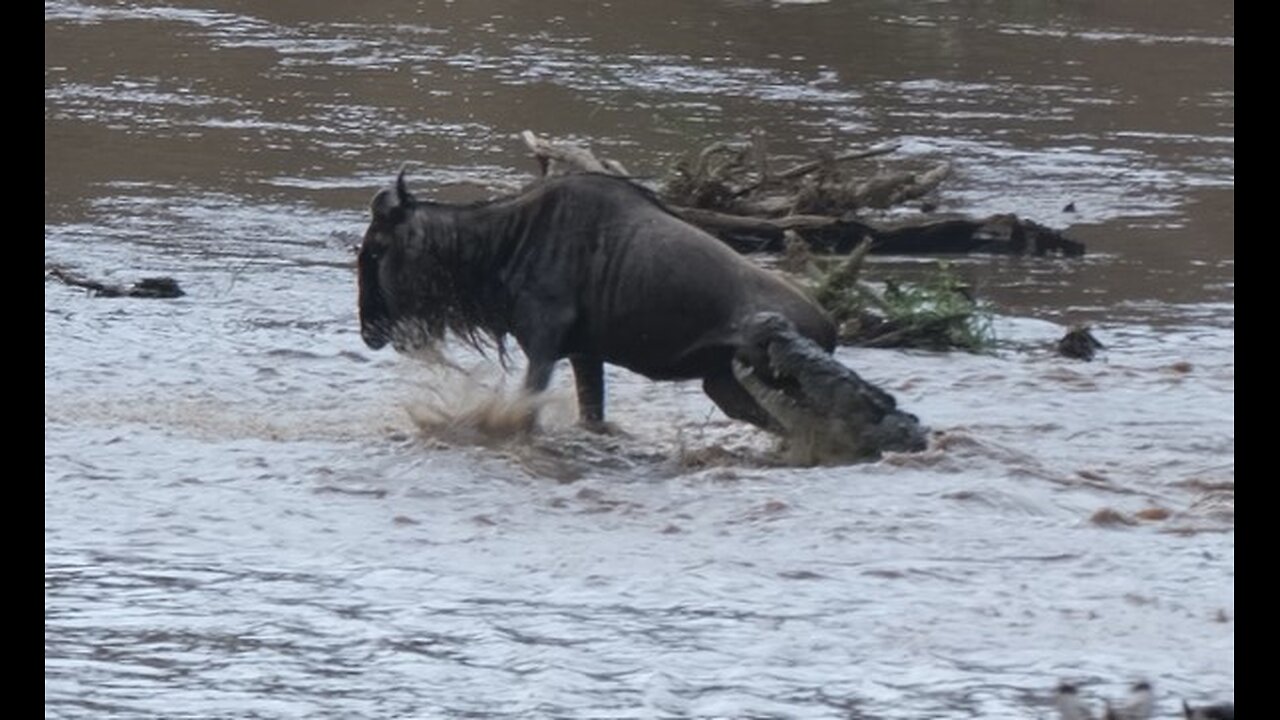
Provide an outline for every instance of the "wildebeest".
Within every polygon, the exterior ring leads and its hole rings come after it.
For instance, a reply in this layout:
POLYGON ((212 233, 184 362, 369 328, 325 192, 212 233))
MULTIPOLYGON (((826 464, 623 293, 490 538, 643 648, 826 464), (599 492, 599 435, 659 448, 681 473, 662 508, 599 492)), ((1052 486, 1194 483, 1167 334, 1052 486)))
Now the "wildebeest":
POLYGON ((358 261, 361 338, 373 350, 390 343, 404 351, 440 339, 447 330, 479 349, 489 339, 501 349, 504 336, 512 335, 529 360, 524 386, 535 393, 546 389, 558 359, 569 358, 575 375, 580 419, 587 426, 599 426, 605 420, 603 363, 615 364, 656 380, 701 379, 705 392, 727 415, 778 432, 781 428, 733 376, 732 359, 742 343, 743 323, 761 310, 779 313, 829 353, 837 338, 833 322, 819 306, 786 280, 751 263, 708 234, 676 217, 650 192, 625 179, 598 174, 576 174, 544 179, 518 195, 465 206, 419 200, 408 189, 402 171, 393 187, 378 192, 372 203, 372 220, 363 238, 358 261))
MULTIPOLYGON (((524 388, 534 393, 546 390, 556 362, 568 357, 575 375, 580 419, 587 427, 601 428, 605 417, 604 363, 614 364, 656 380, 701 379, 704 391, 727 415, 781 434, 795 434, 797 412, 788 404, 786 423, 768 410, 782 395, 761 392, 755 380, 766 379, 782 387, 809 379, 783 375, 792 370, 829 386, 833 378, 858 378, 854 373, 807 372, 822 362, 797 362, 765 367, 774 358, 790 356, 762 353, 761 318, 769 318, 770 338, 816 344, 805 356, 831 362, 837 332, 829 316, 803 292, 780 276, 755 265, 708 234, 677 217, 650 192, 624 178, 595 174, 574 174, 543 179, 518 195, 465 206, 419 200, 407 189, 403 170, 393 186, 377 193, 358 259, 361 338, 373 350, 390 343, 401 351, 428 345, 450 332, 480 350, 491 342, 502 356, 504 337, 513 336, 529 360, 524 388), (735 377, 734 360, 757 365, 753 393, 735 377)), ((808 403, 799 406, 812 413, 835 409, 808 403)), ((912 437, 912 443, 892 449, 917 449, 924 441, 912 437)), ((862 422, 821 427, 863 427, 862 422)), ((881 407, 862 414, 881 418, 881 407)))

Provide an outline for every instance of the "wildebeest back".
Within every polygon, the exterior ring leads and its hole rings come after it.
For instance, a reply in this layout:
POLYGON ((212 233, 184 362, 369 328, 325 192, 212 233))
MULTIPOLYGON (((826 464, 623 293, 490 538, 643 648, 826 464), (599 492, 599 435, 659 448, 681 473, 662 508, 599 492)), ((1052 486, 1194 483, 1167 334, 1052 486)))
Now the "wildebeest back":
MULTIPOLYGON (((671 214, 647 194, 623 180, 599 176, 579 175, 548 182, 543 191, 553 195, 544 216, 534 222, 524 242, 541 245, 526 252, 524 274, 534 282, 525 283, 525 293, 542 293, 543 301, 565 292, 576 319, 566 341, 566 351, 600 356, 607 361, 655 378, 697 377, 703 375, 710 355, 722 355, 737 345, 740 323, 759 311, 770 310, 787 315, 804 333, 828 349, 834 345, 834 328, 823 312, 798 289, 779 276, 750 262, 710 235, 671 214)), ((549 303, 559 307, 567 298, 549 303)))

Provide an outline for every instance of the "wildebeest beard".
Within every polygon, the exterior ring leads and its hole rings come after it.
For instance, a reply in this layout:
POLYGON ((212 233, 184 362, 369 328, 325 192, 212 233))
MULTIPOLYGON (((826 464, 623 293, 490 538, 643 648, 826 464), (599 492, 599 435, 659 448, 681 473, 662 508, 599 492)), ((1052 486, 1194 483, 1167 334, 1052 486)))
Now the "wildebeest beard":
POLYGON ((440 343, 450 334, 484 355, 494 350, 505 367, 508 357, 505 341, 507 306, 495 283, 496 238, 458 226, 449 206, 413 202, 401 196, 395 209, 385 220, 400 219, 393 227, 375 217, 362 246, 359 263, 362 334, 370 347, 380 347, 389 341, 398 352, 437 351, 440 343))

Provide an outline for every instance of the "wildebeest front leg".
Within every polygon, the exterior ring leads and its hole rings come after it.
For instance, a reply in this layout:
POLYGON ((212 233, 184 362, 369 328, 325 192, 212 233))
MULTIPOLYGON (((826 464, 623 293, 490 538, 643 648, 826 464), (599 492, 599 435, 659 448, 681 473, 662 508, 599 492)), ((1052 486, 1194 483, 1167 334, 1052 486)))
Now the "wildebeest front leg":
POLYGON ((530 357, 525 379, 524 388, 530 394, 537 394, 545 391, 549 385, 555 364, 555 360, 541 360, 530 357))
MULTIPOLYGON (((524 387, 525 393, 531 397, 538 395, 545 391, 549 385, 555 366, 555 359, 549 359, 530 356, 525 378, 524 387)), ((530 432, 534 429, 537 419, 537 402, 530 405, 522 422, 526 432, 530 432)))
POLYGON ((703 380, 703 390, 727 416, 732 418, 749 422, 767 431, 777 434, 784 434, 784 429, 754 398, 738 381, 733 375, 731 367, 727 362, 724 369, 705 376, 703 380))
MULTIPOLYGON (((530 396, 543 393, 548 387, 557 361, 564 356, 562 350, 564 338, 573 320, 573 313, 570 306, 553 296, 544 297, 535 296, 521 299, 517 304, 513 332, 528 360, 524 388, 530 396)), ((535 423, 536 410, 531 410, 527 425, 531 428, 535 423)))
POLYGON ((605 391, 603 367, 603 361, 596 357, 584 356, 573 356, 571 361, 574 372, 578 402, 580 423, 589 430, 602 431, 607 429, 604 422, 605 391))
POLYGON ((562 350, 563 339, 573 319, 572 311, 568 309, 566 303, 553 297, 522 297, 517 302, 513 332, 528 360, 524 389, 531 394, 541 393, 547 389, 557 360, 563 357, 562 350))

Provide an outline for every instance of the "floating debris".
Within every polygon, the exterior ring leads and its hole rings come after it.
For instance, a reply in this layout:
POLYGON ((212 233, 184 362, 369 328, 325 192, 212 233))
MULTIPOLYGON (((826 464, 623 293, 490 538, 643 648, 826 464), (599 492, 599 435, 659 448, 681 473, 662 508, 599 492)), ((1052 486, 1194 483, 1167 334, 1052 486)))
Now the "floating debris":
POLYGON ((1104 345, 1093 336, 1088 325, 1075 325, 1057 343, 1057 352, 1063 356, 1086 361, 1090 361, 1094 358, 1096 350, 1105 349, 1104 345))

